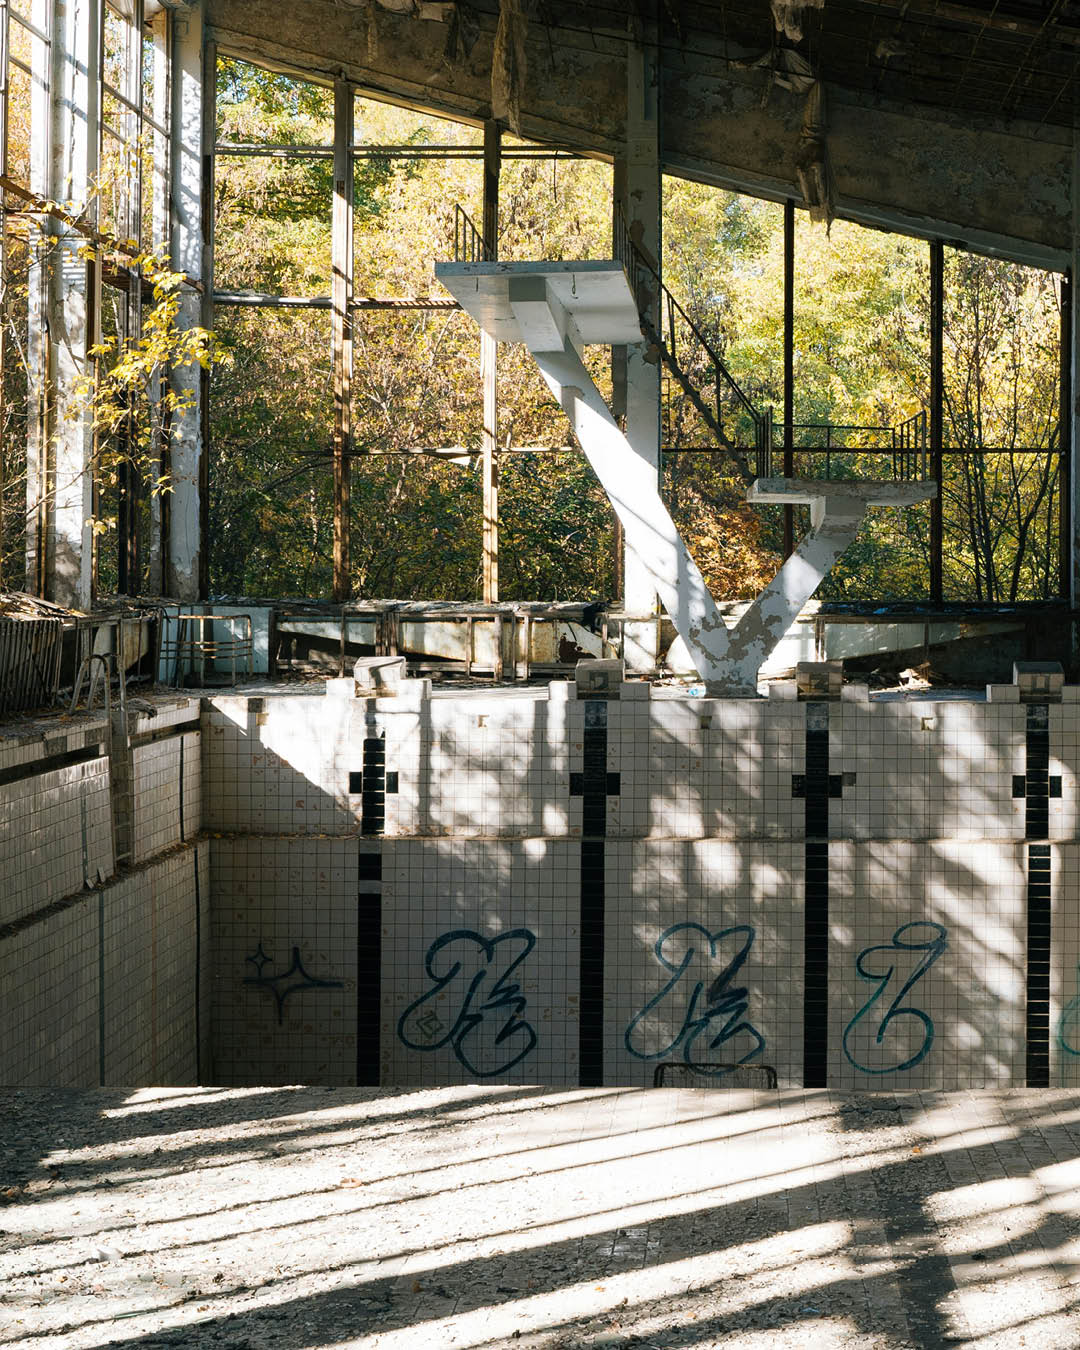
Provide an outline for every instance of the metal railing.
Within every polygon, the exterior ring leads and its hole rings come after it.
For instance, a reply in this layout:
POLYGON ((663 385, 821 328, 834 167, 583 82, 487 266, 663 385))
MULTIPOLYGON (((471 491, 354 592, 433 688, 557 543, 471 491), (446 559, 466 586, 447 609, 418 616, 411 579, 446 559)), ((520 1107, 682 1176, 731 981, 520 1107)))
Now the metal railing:
POLYGON ((617 260, 623 264, 642 320, 643 333, 654 342, 680 387, 721 445, 732 456, 744 477, 767 476, 772 444, 772 410, 759 411, 735 379, 728 367, 693 319, 665 285, 659 273, 632 238, 621 209, 615 215, 612 240, 617 260), (740 416, 748 420, 753 430, 754 471, 747 466, 745 450, 740 447, 736 421, 740 416), (692 379, 690 371, 706 370, 706 380, 692 379), (647 314, 655 302, 658 321, 654 324, 647 314))
POLYGON ((60 618, 20 618, 0 618, 0 713, 6 714, 49 705, 55 700, 60 684, 64 623, 60 618))
POLYGON ((175 637, 171 632, 163 635, 161 649, 162 664, 170 683, 177 687, 186 685, 205 686, 208 675, 223 673, 222 666, 228 666, 232 684, 236 683, 238 674, 250 679, 253 674, 254 652, 252 619, 250 614, 236 613, 232 614, 178 614, 170 617, 170 625, 175 624, 175 637), (214 624, 229 625, 223 634, 215 635, 214 624), (242 625, 242 632, 236 633, 236 624, 242 625))
POLYGON ((476 263, 490 260, 484 245, 483 235, 459 203, 455 203, 454 228, 454 262, 476 263))
MULTIPOLYGON (((924 409, 898 424, 847 424, 828 422, 808 422, 780 425, 775 428, 775 440, 785 445, 789 429, 793 454, 824 457, 824 473, 814 472, 813 477, 834 478, 834 465, 838 459, 841 477, 851 477, 851 456, 879 456, 886 463, 888 472, 884 476, 896 481, 916 481, 928 479, 931 472, 928 438, 928 418, 924 409)), ((860 466, 860 477, 866 466, 860 466)))
POLYGON ((925 410, 921 410, 893 429, 893 460, 894 478, 900 481, 924 480, 930 477, 928 415, 925 410))

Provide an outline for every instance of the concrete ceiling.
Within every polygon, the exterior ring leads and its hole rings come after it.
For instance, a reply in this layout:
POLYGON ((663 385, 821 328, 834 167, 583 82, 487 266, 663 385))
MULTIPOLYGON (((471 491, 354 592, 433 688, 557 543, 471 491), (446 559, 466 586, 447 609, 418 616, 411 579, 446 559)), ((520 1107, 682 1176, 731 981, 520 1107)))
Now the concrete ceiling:
MULTIPOLYGON (((647 38, 659 48, 662 74, 662 153, 665 170, 763 196, 802 198, 796 169, 809 87, 817 81, 824 92, 824 131, 837 215, 958 243, 1041 266, 1064 267, 1072 255, 1073 131, 1080 57, 1080 0, 1000 0, 974 4, 932 0, 664 0, 647 38)), ((491 115, 493 53, 499 0, 289 0, 207 0, 208 18, 221 50, 325 80, 343 75, 371 94, 478 122, 491 115)), ((521 134, 610 156, 622 147, 625 112, 625 56, 645 5, 626 0, 531 0, 520 90, 521 134)))

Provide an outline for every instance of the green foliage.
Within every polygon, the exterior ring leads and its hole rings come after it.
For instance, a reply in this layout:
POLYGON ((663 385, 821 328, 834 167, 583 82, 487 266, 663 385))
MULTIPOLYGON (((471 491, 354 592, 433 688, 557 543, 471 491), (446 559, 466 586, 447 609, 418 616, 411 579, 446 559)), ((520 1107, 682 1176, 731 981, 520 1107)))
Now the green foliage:
MULTIPOLYGON (((353 326, 351 533, 352 588, 356 595, 468 600, 479 596, 482 486, 477 458, 468 467, 409 452, 447 446, 479 452, 482 417, 478 335, 473 321, 457 311, 358 311, 353 326)), ((220 311, 219 335, 236 357, 231 368, 215 371, 212 389, 212 585, 225 593, 328 595, 332 576, 330 323, 325 312, 220 311)), ((501 594, 506 598, 597 598, 616 589, 610 558, 611 510, 581 455, 502 455, 501 594)), ((481 176, 476 160, 418 161, 356 157, 355 289, 358 296, 444 295, 433 278, 432 263, 453 256, 454 202, 478 216, 481 176)), ((277 211, 273 174, 313 173, 324 161, 290 162, 220 158, 218 163, 217 284, 307 294, 329 292, 330 200, 309 195, 310 215, 294 214, 295 190, 277 211)), ((537 248, 538 236, 547 257, 610 253, 610 168, 586 162, 552 164, 509 160, 504 169, 501 244, 537 248)), ((499 445, 566 445, 569 428, 525 352, 501 349, 499 445)), ((237 141, 279 141, 293 112, 311 96, 276 78, 223 62, 221 124, 237 141)), ((356 108, 357 141, 370 144, 477 144, 474 130, 359 99, 356 108)))
MULTIPOLYGON (((352 402, 351 584, 358 595, 468 599, 479 595, 481 514, 479 341, 471 320, 454 312, 360 312, 355 316, 352 402), (468 467, 409 452, 457 445, 474 456, 468 467)), ((959 448, 1035 449, 1032 455, 946 456, 946 589, 952 598, 1011 599, 1054 594, 1056 573, 1056 297, 1047 275, 956 253, 950 257, 946 363, 947 441, 959 448)), ((327 314, 223 310, 220 336, 236 360, 213 377, 212 584, 227 593, 328 594, 332 571, 330 468, 333 400, 327 314)), ((928 402, 928 257, 925 243, 837 222, 828 235, 796 215, 795 423, 796 473, 812 476, 892 476, 892 431, 928 402)), ((782 409, 783 248, 781 207, 688 182, 665 183, 664 261, 666 281, 755 408, 782 409)), ((501 594, 506 598, 600 598, 616 594, 610 509, 581 454, 501 454, 501 594)), ((217 285, 308 295, 330 293, 331 162, 303 157, 218 158, 217 285)), ((476 160, 417 161, 362 155, 356 158, 355 290, 359 296, 437 295, 431 263, 452 256, 454 202, 479 219, 481 176, 476 160)), ((779 566, 782 514, 748 509, 742 482, 720 454, 668 455, 662 487, 712 589, 720 596, 753 595, 779 566)), ((596 162, 505 159, 501 174, 500 257, 601 257, 610 255, 610 168, 596 162)), ((219 136, 227 141, 308 146, 332 142, 333 99, 327 90, 231 61, 219 65, 219 136)), ((833 597, 925 597, 928 588, 929 510, 874 511, 822 592, 833 597)), ((499 446, 567 446, 570 428, 522 348, 500 348, 499 446)), ((356 101, 358 143, 478 145, 477 130, 374 102, 356 101)), ((666 387, 664 441, 674 447, 712 444, 708 429, 678 388, 666 387)), ((721 378, 720 419, 741 444, 753 445, 753 421, 721 378)), ((677 331, 682 359, 702 388, 719 378, 706 356, 677 331)), ((605 353, 588 356, 601 389, 611 388, 605 353)))

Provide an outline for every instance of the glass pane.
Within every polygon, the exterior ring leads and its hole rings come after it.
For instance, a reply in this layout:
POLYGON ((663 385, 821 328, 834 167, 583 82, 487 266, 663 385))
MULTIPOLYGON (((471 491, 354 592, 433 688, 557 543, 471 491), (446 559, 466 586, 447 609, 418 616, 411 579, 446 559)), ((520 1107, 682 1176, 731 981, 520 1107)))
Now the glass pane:
POLYGON ((35 0, 7 0, 8 9, 16 16, 21 16, 34 23, 43 31, 47 31, 47 12, 43 13, 46 7, 38 0, 35 4, 35 0))
MULTIPOLYGON (((673 301, 664 305, 659 323, 666 347, 726 436, 753 461, 760 424, 769 405, 782 403, 783 213, 779 206, 676 178, 664 178, 664 277, 673 301)), ((717 597, 750 598, 777 571, 783 529, 775 511, 748 508, 744 501, 746 485, 727 453, 699 453, 719 444, 715 432, 667 364, 661 367, 662 435, 666 453, 662 482, 669 508, 717 597)))
POLYGON ((354 326, 353 443, 360 455, 353 461, 354 584, 359 594, 463 600, 476 599, 480 558, 481 485, 477 460, 458 465, 408 451, 458 446, 473 451, 480 447, 482 405, 478 366, 479 343, 472 319, 459 312, 358 312, 354 326), (409 520, 408 530, 400 530, 400 520, 409 520))
POLYGON ((131 97, 129 64, 131 45, 131 24, 106 5, 104 13, 103 36, 103 62, 102 75, 105 82, 127 97, 131 97))
POLYGON ((121 139, 133 133, 135 119, 109 94, 103 96, 103 125, 99 169, 96 177, 99 229, 121 240, 135 239, 138 234, 138 178, 140 165, 137 142, 121 139))
POLYGON ((13 64, 9 68, 9 87, 7 109, 7 173, 12 179, 25 186, 30 186, 30 141, 32 98, 31 89, 31 76, 13 64))
POLYGON ((819 600, 926 600, 929 592, 930 503, 921 503, 915 506, 900 508, 874 508, 867 512, 857 534, 817 592, 819 600))
POLYGON ((770 515, 772 508, 751 508, 744 502, 746 486, 725 454, 686 453, 665 455, 661 481, 663 496, 678 527, 716 599, 750 599, 757 595, 778 570, 781 535, 770 515))
MULTIPOLYGON (((761 416, 770 405, 782 405, 783 211, 777 205, 669 177, 664 180, 664 280, 675 302, 659 317, 667 347, 727 436, 739 447, 753 452, 757 443, 755 415, 761 416)), ((663 369, 663 433, 665 446, 715 446, 716 435, 668 368, 663 369)))
POLYGON ((216 316, 216 334, 233 351, 233 365, 217 365, 211 375, 212 454, 210 472, 211 585, 223 593, 271 596, 329 596, 333 571, 331 442, 332 438, 332 385, 330 363, 330 314, 318 311, 288 312, 221 308, 216 316))
POLYGON ((144 34, 141 39, 141 72, 142 108, 145 115, 154 116, 155 45, 153 37, 144 34))
POLYGON ((1056 444, 1058 418, 1059 326, 1059 282, 1054 274, 947 249, 945 257, 945 442, 953 447, 1044 448, 1056 444))
MULTIPOLYGON (((222 154, 216 158, 216 283, 220 289, 245 289, 281 295, 329 296, 331 288, 331 229, 333 190, 333 163, 326 157, 231 156, 222 154)), ((307 143, 332 138, 333 101, 325 91, 306 83, 277 76, 241 62, 221 60, 218 67, 218 100, 219 138, 243 142, 307 143)))

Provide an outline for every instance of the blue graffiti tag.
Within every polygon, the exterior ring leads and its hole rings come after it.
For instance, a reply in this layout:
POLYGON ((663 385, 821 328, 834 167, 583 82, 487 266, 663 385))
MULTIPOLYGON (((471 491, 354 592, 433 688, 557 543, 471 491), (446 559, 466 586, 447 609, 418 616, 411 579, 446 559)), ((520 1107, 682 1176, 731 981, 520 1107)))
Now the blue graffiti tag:
MULTIPOLYGON (((712 933, 698 923, 679 923, 665 929, 653 948, 658 962, 673 974, 661 989, 629 1022, 624 1033, 625 1050, 640 1060, 656 1060, 681 1050, 682 1061, 692 1066, 708 1062, 710 1053, 742 1033, 749 1037, 752 1045, 735 1061, 740 1065, 763 1053, 766 1038, 745 1018, 750 1004, 746 986, 732 987, 732 983, 745 962, 756 936, 753 926, 738 925, 712 933), (740 946, 706 987, 709 966, 717 962, 722 944, 731 937, 738 938, 740 946), (676 1003, 680 993, 685 1002, 680 1008, 676 1003), (673 1018, 670 1007, 676 1005, 673 1018)), ((718 1067, 711 1076, 723 1076, 731 1067, 718 1067)))
MULTIPOLYGON (((1080 991, 1063 1006, 1058 1025, 1057 1039, 1059 1047, 1066 1053, 1074 1057, 1080 1057, 1080 1049, 1071 1043, 1071 1036, 1080 1021, 1080 991)), ((1078 985, 1080 985, 1080 964, 1077 968, 1078 985)))
POLYGON ((506 1071, 522 1061, 537 1045, 537 1033, 523 1017, 528 1002, 510 978, 536 945, 536 935, 524 928, 515 928, 489 940, 472 930, 454 930, 444 933, 428 947, 424 967, 435 986, 412 1002, 397 1022, 397 1035, 404 1045, 418 1051, 435 1051, 449 1044, 461 1065, 478 1078, 490 1077, 506 1071), (501 967, 495 959, 500 954, 513 958, 501 967), (444 994, 448 1006, 439 1006, 444 994))
POLYGON ((877 984, 875 991, 850 1021, 842 1035, 845 1055, 852 1066, 867 1074, 885 1074, 909 1069, 921 1063, 932 1047, 935 1032, 932 1018, 922 1009, 901 1005, 904 997, 948 948, 948 936, 946 927, 930 921, 915 921, 898 927, 889 943, 865 948, 856 959, 856 970, 861 979, 877 984), (919 1048, 900 1063, 881 1067, 873 1067, 859 1061, 852 1052, 849 1041, 858 1024, 868 1015, 882 997, 896 969, 896 959, 874 962, 870 959, 879 953, 894 958, 899 953, 923 953, 878 1024, 875 1043, 881 1046, 891 1024, 901 1018, 914 1018, 922 1025, 923 1035, 919 1048))

